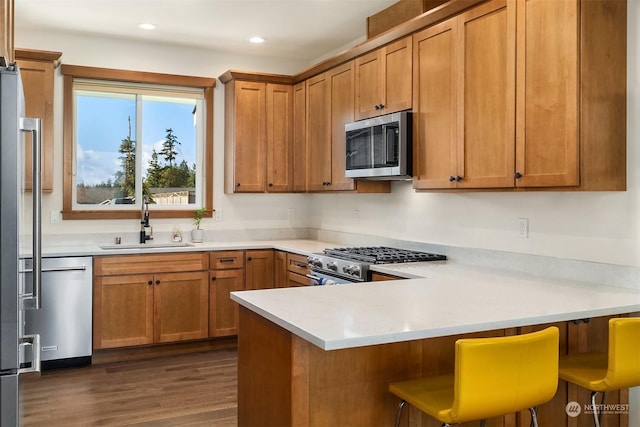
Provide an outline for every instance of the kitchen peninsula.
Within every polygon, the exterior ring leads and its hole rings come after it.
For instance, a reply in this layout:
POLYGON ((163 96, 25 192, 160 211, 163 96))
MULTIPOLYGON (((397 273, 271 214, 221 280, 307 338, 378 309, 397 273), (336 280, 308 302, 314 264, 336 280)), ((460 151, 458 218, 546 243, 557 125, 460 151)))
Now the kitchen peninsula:
MULTIPOLYGON (((640 311, 640 293, 634 289, 562 280, 545 279, 491 269, 453 264, 424 264, 422 271, 424 278, 345 285, 236 292, 231 297, 240 304, 238 425, 393 425, 397 400, 387 392, 388 382, 448 372, 453 370, 453 343, 462 336, 497 336, 524 333, 553 324, 561 328, 560 352, 565 353, 606 348, 606 326, 608 317, 640 311)), ((571 425, 564 411, 567 401, 587 401, 582 391, 561 381, 555 399, 540 408, 541 425, 571 425)), ((528 425, 528 412, 492 420, 489 425, 528 425)), ((430 425, 432 421, 413 410, 410 414, 412 425, 430 425)), ((607 425, 628 425, 625 414, 611 416, 607 425)), ((610 402, 626 402, 627 394, 625 389, 618 395, 609 397, 610 402)), ((387 271, 381 271, 398 275, 402 267, 387 271)))

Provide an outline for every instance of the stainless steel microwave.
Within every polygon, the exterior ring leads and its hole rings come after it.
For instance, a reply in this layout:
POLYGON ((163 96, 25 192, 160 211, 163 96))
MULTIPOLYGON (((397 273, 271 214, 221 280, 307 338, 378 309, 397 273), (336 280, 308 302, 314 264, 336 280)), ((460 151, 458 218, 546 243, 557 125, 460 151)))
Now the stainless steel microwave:
POLYGON ((346 167, 345 176, 349 178, 394 180, 410 179, 412 173, 411 144, 412 123, 410 112, 405 111, 381 116, 352 123, 345 124, 346 144, 346 167))

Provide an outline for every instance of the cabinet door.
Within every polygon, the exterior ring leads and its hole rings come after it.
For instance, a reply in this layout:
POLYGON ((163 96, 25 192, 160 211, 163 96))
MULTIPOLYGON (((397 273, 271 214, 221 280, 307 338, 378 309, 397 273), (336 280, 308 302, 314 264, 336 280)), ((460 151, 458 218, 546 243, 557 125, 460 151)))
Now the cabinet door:
POLYGON ((247 290, 260 289, 267 289, 274 288, 274 252, 271 248, 266 250, 247 250, 245 253, 245 270, 246 278, 245 287, 247 290))
POLYGON ((204 338, 208 337, 209 311, 209 276, 207 272, 187 272, 185 273, 173 273, 155 274, 154 279, 154 342, 159 343, 204 338))
MULTIPOLYGON (((54 62, 19 59, 17 61, 20 68, 25 98, 25 109, 26 117, 42 118, 42 160, 41 171, 43 192, 53 192, 53 112, 54 84, 54 62)), ((32 190, 32 164, 31 157, 32 147, 31 143, 27 143, 25 156, 26 160, 24 190, 32 190)), ((30 142, 30 136, 25 139, 30 142)))
POLYGON ((320 191, 325 190, 331 180, 331 145, 330 84, 326 73, 312 78, 307 81, 306 125, 307 155, 306 159, 307 173, 307 191, 320 191))
POLYGON ((413 116, 414 124, 414 137, 413 141, 414 157, 414 167, 413 188, 420 189, 456 188, 455 180, 457 160, 456 148, 458 72, 456 52, 457 38, 457 26, 454 18, 422 31, 414 36, 414 99, 415 107, 413 116), (455 178, 450 182, 449 177, 455 178))
POLYGON ((266 129, 265 125, 266 87, 264 83, 235 81, 234 113, 233 164, 226 167, 233 167, 234 173, 233 182, 234 192, 265 192, 265 169, 266 129))
POLYGON ((287 252, 281 251, 275 251, 274 262, 274 277, 275 287, 287 287, 287 252))
POLYGON ((412 64, 413 62, 412 37, 407 37, 385 47, 382 52, 383 78, 383 88, 382 111, 385 114, 410 109, 412 108, 412 64))
POLYGON ((209 337, 229 336, 237 334, 238 316, 238 305, 230 299, 230 292, 244 290, 244 269, 233 269, 229 270, 210 271, 209 294, 209 337))
POLYGON ((154 296, 153 275, 148 274, 119 276, 94 277, 93 308, 93 349, 100 349, 151 344, 153 340, 153 304, 154 296))
POLYGON ((266 153, 267 171, 267 192, 286 192, 291 191, 293 179, 292 173, 293 113, 293 88, 289 85, 266 84, 266 131, 267 149, 266 153))
POLYGON ((518 68, 517 81, 518 103, 517 144, 517 172, 523 176, 516 181, 517 186, 529 187, 552 186, 573 186, 579 184, 579 134, 578 130, 579 98, 579 55, 580 5, 578 0, 551 2, 543 0, 524 0, 518 2, 518 68))
POLYGON ((292 146, 293 155, 292 165, 293 171, 293 192, 305 192, 307 188, 307 168, 306 155, 307 151, 306 134, 306 82, 301 82, 293 87, 293 148, 292 146))
POLYGON ((384 68, 382 64, 383 47, 357 58, 355 61, 355 119, 359 120, 376 116, 382 114, 380 110, 380 106, 383 102, 384 94, 383 72, 384 68))
POLYGON ((514 187, 515 152, 515 3, 504 0, 494 0, 474 8, 458 17, 458 85, 459 89, 457 135, 457 176, 462 177, 458 182, 458 188, 514 187))
POLYGON ((331 147, 331 178, 330 183, 325 189, 333 191, 340 190, 355 190, 355 180, 345 177, 346 163, 345 130, 345 124, 349 123, 354 121, 354 61, 348 63, 335 68, 327 72, 330 83, 331 147))

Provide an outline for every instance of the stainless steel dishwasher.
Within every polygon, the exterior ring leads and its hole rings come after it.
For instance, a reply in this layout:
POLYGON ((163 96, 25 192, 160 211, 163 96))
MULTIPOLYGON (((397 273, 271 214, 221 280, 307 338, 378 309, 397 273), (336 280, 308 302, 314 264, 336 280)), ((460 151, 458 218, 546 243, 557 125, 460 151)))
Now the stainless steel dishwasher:
MULTIPOLYGON (((87 257, 42 258, 42 309, 25 312, 24 326, 27 334, 40 333, 42 369, 47 369, 90 364, 92 352, 92 257, 87 257)), ((24 286, 29 289, 32 279, 31 271, 32 267, 31 259, 22 259, 20 271, 24 271, 24 286)))

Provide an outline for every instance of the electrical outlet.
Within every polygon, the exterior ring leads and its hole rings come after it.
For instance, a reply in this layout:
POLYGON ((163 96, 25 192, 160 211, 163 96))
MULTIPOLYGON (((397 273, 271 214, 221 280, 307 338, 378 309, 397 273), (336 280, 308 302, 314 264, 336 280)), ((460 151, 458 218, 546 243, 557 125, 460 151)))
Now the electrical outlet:
POLYGON ((62 212, 53 210, 51 211, 50 212, 50 223, 53 224, 59 223, 61 220, 61 213, 62 212))
POLYGON ((529 234, 529 222, 528 218, 519 218, 518 222, 519 228, 519 237, 525 239, 527 239, 529 234))
POLYGON ((214 216, 214 220, 217 221, 223 221, 223 214, 222 209, 215 209, 214 216))
POLYGON ((360 219, 359 210, 354 210, 353 213, 353 219, 355 224, 359 224, 360 219))
POLYGON ((288 218, 289 222, 293 222, 295 219, 295 209, 293 208, 289 208, 288 211, 288 218))

